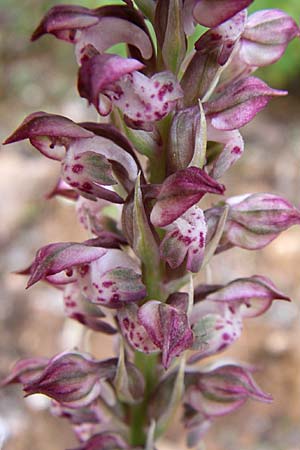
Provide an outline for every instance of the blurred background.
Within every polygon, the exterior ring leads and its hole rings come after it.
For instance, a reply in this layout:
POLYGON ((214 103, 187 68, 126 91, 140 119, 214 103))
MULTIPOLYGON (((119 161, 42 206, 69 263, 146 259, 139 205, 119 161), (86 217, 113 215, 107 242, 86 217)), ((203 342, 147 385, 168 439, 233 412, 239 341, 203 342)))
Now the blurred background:
MULTIPOLYGON (((16 270, 26 267, 39 247, 53 241, 82 240, 87 237, 77 225, 73 205, 56 199, 45 202, 45 196, 54 185, 59 171, 59 165, 44 158, 24 142, 17 145, 3 148, 0 155, 0 245, 1 251, 0 270, 1 296, 0 319, 0 375, 4 375, 17 359, 32 356, 50 356, 77 345, 81 327, 63 318, 62 300, 56 291, 41 284, 25 291, 25 278, 12 274, 16 270)), ((300 273, 300 229, 296 227, 284 233, 263 251, 251 252, 234 249, 217 257, 212 265, 213 283, 226 282, 238 277, 260 274, 270 277, 276 285, 293 299, 293 304, 278 302, 265 316, 247 322, 243 336, 224 356, 255 364, 261 369, 256 376, 262 388, 274 395, 274 404, 266 405, 250 402, 239 412, 218 420, 208 434, 205 443, 207 450, 300 450, 300 328, 299 323, 300 273)), ((29 37, 42 16, 51 6, 62 2, 46 0, 0 0, 0 53, 2 69, 0 73, 1 111, 0 129, 1 141, 11 133, 27 114, 39 110, 65 115, 76 121, 95 119, 95 114, 76 93, 76 65, 72 46, 47 36, 30 45, 29 37)), ((292 43, 281 61, 257 74, 274 87, 289 90, 289 97, 274 100, 243 132, 246 143, 245 155, 228 174, 225 180, 228 195, 256 192, 271 192, 281 194, 299 207, 300 167, 300 88, 299 84, 300 64, 300 40, 292 43)), ((0 392, 0 446, 7 450, 59 450, 76 446, 67 423, 52 417, 47 410, 48 402, 43 396, 34 396, 24 401, 20 388, 12 386, 0 392)), ((300 0, 257 0, 251 9, 282 8, 298 21, 300 14, 300 0)), ((159 449, 184 449, 183 432, 176 426, 159 449)), ((91 341, 92 351, 98 356, 109 356, 111 346, 107 339, 93 335, 91 341)), ((77 1, 77 4, 93 8, 104 2, 94 0, 77 1)))

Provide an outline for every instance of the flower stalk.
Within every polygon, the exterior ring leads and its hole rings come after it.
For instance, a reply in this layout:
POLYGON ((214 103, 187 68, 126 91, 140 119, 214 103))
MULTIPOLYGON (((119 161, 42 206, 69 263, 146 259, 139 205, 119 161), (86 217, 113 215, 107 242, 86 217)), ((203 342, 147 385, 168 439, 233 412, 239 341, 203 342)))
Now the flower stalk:
POLYGON ((103 361, 76 351, 65 352, 52 358, 31 358, 18 361, 2 384, 21 383, 26 395, 41 393, 51 398, 53 414, 68 419, 79 442, 76 450, 157 450, 156 440, 170 429, 181 406, 189 446, 199 446, 206 432, 216 419, 241 407, 249 399, 270 403, 271 396, 263 392, 253 379, 254 368, 244 364, 206 364, 206 358, 223 352, 241 336, 244 321, 261 315, 270 308, 274 300, 290 300, 266 276, 251 275, 221 284, 203 283, 193 286, 192 281, 200 271, 207 271, 209 262, 215 255, 235 247, 257 250, 267 245, 288 228, 300 224, 300 211, 280 195, 265 193, 247 194, 227 198, 222 178, 243 154, 245 146, 240 129, 254 118, 273 98, 288 94, 272 88, 252 74, 257 68, 277 61, 283 54, 289 42, 299 36, 299 27, 291 17, 279 10, 262 11, 249 16, 246 9, 253 0, 125 0, 120 4, 91 9, 74 5, 57 5, 47 12, 32 36, 33 41, 47 34, 73 45, 78 66, 78 92, 99 115, 99 121, 78 123, 59 115, 39 112, 29 115, 4 143, 9 144, 27 139, 44 156, 61 166, 61 175, 49 197, 62 196, 74 202, 79 222, 90 234, 84 242, 55 242, 39 249, 31 265, 21 273, 29 276, 27 288, 43 280, 61 292, 67 320, 75 320, 92 333, 105 333, 115 339, 116 356, 103 361), (190 54, 187 43, 198 24, 207 27, 190 54), (116 43, 126 43, 127 57, 107 52, 116 43), (210 207, 204 209, 203 197, 209 195, 210 207), (150 21, 155 32, 148 30, 150 21))

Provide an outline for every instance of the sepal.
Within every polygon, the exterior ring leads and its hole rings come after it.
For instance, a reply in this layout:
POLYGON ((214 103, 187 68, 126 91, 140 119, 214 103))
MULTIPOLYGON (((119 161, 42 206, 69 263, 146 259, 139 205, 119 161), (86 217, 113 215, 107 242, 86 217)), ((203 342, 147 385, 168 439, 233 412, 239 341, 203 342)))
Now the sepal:
POLYGON ((58 160, 62 160, 65 154, 65 151, 74 140, 92 138, 93 134, 87 130, 81 127, 69 119, 63 116, 41 112, 38 112, 28 115, 14 133, 5 140, 4 144, 8 144, 27 139, 29 139, 32 145, 38 149, 43 154, 51 159, 58 160))
POLYGON ((206 232, 207 230, 204 215, 201 209, 196 206, 194 206, 189 209, 181 216, 172 223, 166 227, 167 232, 162 241, 160 247, 161 258, 167 262, 172 269, 179 267, 186 258, 186 269, 192 272, 198 272, 200 269, 204 255, 206 232))
POLYGON ((88 244, 82 244, 70 242, 64 242, 62 243, 55 243, 44 246, 38 251, 30 270, 30 278, 28 282, 27 287, 31 286, 40 280, 63 271, 70 269, 75 266, 89 263, 92 261, 102 257, 108 250, 100 247, 94 247, 88 244))
POLYGON ((161 187, 155 204, 150 217, 153 224, 158 227, 163 227, 168 225, 178 218, 201 199, 206 193, 223 194, 225 187, 213 179, 203 170, 196 167, 188 167, 190 168, 180 170, 166 178, 161 187))
POLYGON ((191 347, 193 340, 193 334, 189 324, 187 314, 171 306, 158 301, 152 300, 144 304, 138 311, 138 318, 140 322, 146 330, 151 340, 162 352, 162 363, 165 369, 169 367, 175 357, 179 356, 183 351, 191 347))
POLYGON ((273 301, 278 299, 290 301, 289 297, 277 289, 269 278, 257 275, 247 278, 242 278, 232 281, 226 285, 212 286, 208 285, 200 286, 199 292, 195 288, 195 302, 202 300, 226 303, 235 307, 237 306, 241 306, 241 316, 246 318, 251 317, 256 317, 262 314, 271 307, 273 301))
POLYGON ((231 18, 239 12, 244 9, 248 7, 254 0, 196 0, 193 12, 194 17, 197 23, 210 28, 216 27, 231 18))
POLYGON ((24 384, 35 381, 35 379, 38 379, 40 375, 43 371, 46 366, 47 366, 48 360, 47 358, 43 358, 39 357, 41 358, 36 358, 24 359, 17 361, 11 370, 11 372, 5 379, 0 382, 0 387, 15 383, 19 383, 24 384))

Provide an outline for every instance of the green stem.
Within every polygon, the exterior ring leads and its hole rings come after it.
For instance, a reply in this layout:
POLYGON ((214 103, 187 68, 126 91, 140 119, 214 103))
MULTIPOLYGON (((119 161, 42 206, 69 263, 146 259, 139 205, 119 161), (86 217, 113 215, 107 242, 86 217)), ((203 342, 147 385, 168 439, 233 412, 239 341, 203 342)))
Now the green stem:
POLYGON ((172 119, 172 114, 168 114, 164 119, 160 121, 158 125, 160 134, 163 144, 160 150, 159 154, 156 153, 153 158, 149 159, 150 167, 150 182, 156 184, 162 183, 166 177, 166 165, 167 153, 168 139, 170 127, 172 119))
POLYGON ((147 417, 146 413, 151 395, 156 385, 157 375, 156 377, 157 361, 158 355, 156 354, 147 355, 143 353, 136 351, 135 354, 135 365, 141 370, 144 375, 145 383, 145 393, 143 402, 139 404, 132 407, 131 414, 131 444, 134 446, 144 446, 146 443, 146 435, 144 429, 146 422, 147 417))
MULTIPOLYGON (((147 424, 147 411, 150 399, 157 385, 158 376, 157 372, 158 366, 158 354, 152 354, 148 355, 137 351, 135 353, 135 366, 140 369, 144 377, 145 383, 145 393, 143 401, 137 405, 133 405, 130 410, 130 419, 131 431, 130 440, 132 446, 145 446, 147 439, 145 432, 145 428, 147 424)), ((159 130, 163 143, 161 151, 157 158, 149 158, 150 170, 150 183, 162 183, 166 177, 166 160, 168 140, 169 133, 172 116, 170 115, 159 123, 159 130)), ((155 299, 164 301, 166 295, 163 288, 163 283, 165 268, 163 262, 158 267, 154 267, 153 261, 148 264, 144 264, 142 268, 143 280, 147 290, 147 299, 155 299)))

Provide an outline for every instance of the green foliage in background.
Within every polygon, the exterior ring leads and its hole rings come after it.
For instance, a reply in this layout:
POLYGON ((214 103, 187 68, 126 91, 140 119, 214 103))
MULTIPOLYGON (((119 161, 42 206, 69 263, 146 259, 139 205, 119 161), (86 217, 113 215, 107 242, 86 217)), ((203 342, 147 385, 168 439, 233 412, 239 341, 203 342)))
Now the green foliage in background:
MULTIPOLYGON (((257 72, 257 76, 263 78, 270 84, 275 87, 288 87, 288 85, 293 84, 297 87, 296 81, 299 79, 300 65, 300 39, 296 39, 290 43, 283 58, 271 66, 261 69, 257 72)), ((260 9, 276 8, 281 9, 290 14, 299 24, 300 12, 300 0, 256 0, 249 9, 250 13, 260 9)))

